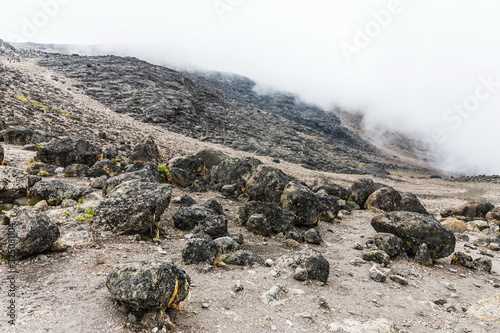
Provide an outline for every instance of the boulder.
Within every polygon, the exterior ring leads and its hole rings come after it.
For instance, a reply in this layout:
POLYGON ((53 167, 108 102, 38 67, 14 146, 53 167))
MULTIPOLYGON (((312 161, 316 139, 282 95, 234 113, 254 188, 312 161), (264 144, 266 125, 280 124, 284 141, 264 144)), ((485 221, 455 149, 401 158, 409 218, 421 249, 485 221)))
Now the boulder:
POLYGON ((372 219, 371 224, 374 229, 378 232, 390 233, 395 235, 401 239, 407 252, 410 257, 414 257, 418 250, 418 248, 422 243, 426 243, 429 250, 436 258, 440 258, 448 256, 453 253, 456 241, 453 233, 441 225, 434 217, 417 213, 409 212, 391 212, 376 216, 372 219))
POLYGON ((466 231, 467 229, 467 223, 461 220, 453 218, 448 218, 440 222, 441 224, 442 225, 453 232, 454 233, 462 233, 466 231))
POLYGON ((36 162, 29 165, 26 170, 30 175, 37 175, 45 177, 46 176, 53 176, 57 174, 57 166, 45 163, 40 162, 36 162))
POLYGON ((276 234, 287 231, 291 228, 293 216, 293 213, 286 209, 284 209, 274 203, 270 203, 255 201, 250 201, 239 208, 239 217, 242 223, 246 225, 250 217, 255 214, 260 214, 266 217, 266 222, 270 225, 258 229, 258 233, 269 234, 276 234))
POLYGON ((234 239, 228 236, 224 236, 226 237, 220 237, 214 240, 215 243, 217 247, 217 256, 221 256, 229 254, 238 251, 240 246, 239 245, 234 239))
POLYGON ((374 262, 382 265, 385 266, 389 265, 391 257, 385 251, 381 250, 372 250, 363 253, 362 258, 363 260, 368 261, 374 262))
POLYGON ((34 134, 34 131, 25 127, 21 126, 14 126, 10 127, 3 132, 3 138, 5 143, 7 144, 20 145, 24 145, 32 143, 34 134))
POLYGON ((401 199, 398 210, 402 211, 406 211, 420 213, 420 214, 429 215, 429 214, 425 208, 415 194, 408 192, 406 192, 401 194, 401 199))
POLYGON ((270 166, 262 165, 258 165, 246 183, 246 192, 249 196, 251 200, 258 201, 279 203, 282 198, 283 191, 287 185, 292 179, 279 169, 270 166))
POLYGON ((58 180, 44 180, 38 182, 30 189, 29 196, 32 200, 37 201, 46 200, 49 206, 56 206, 60 205, 66 199, 70 199, 77 200, 93 192, 92 188, 85 187, 81 187, 68 184, 58 180))
POLYGON ((41 253, 51 248, 52 244, 59 238, 60 234, 58 227, 53 223, 49 217, 36 208, 30 207, 22 207, 8 212, 7 216, 8 224, 0 227, 3 229, 0 235, 0 244, 2 244, 2 253, 10 258, 19 259, 41 253), (16 237, 15 242, 10 242, 12 237, 16 237))
POLYGON ((265 266, 265 261, 254 253, 250 251, 246 250, 238 250, 227 257, 224 262, 231 265, 248 266, 254 266, 256 265, 261 266, 265 266))
POLYGON ((198 152, 196 155, 202 161, 204 166, 209 170, 216 166, 217 166, 224 160, 229 158, 229 156, 222 152, 218 150, 212 149, 208 148, 210 149, 204 149, 198 152))
POLYGON ((110 193, 115 188, 119 185, 126 182, 136 180, 143 181, 141 182, 160 183, 159 178, 157 173, 154 173, 147 169, 136 171, 123 173, 117 176, 107 179, 105 184, 103 188, 103 193, 106 194, 110 193))
POLYGON ((490 211, 494 209, 494 207, 491 203, 487 202, 469 202, 465 204, 455 208, 445 210, 445 211, 441 212, 441 216, 446 217, 461 216, 466 217, 471 219, 478 218, 485 218, 486 214, 490 211))
POLYGON ((213 199, 209 199, 204 203, 202 204, 206 207, 211 209, 217 213, 217 214, 222 215, 224 214, 224 211, 222 206, 217 200, 213 199))
POLYGON ((398 191, 397 191, 391 187, 383 187, 370 194, 366 201, 364 207, 366 209, 376 208, 388 212, 398 210, 400 203, 402 198, 398 191))
POLYGON ((0 166, 0 201, 6 203, 13 203, 16 199, 21 198, 27 196, 27 191, 29 187, 29 175, 24 171, 20 169, 11 167, 4 166, 0 166))
POLYGON ((172 167, 173 168, 169 168, 169 172, 168 173, 167 178, 169 182, 183 188, 191 187, 196 180, 196 175, 186 170, 178 168, 172 167))
POLYGON ((276 267, 281 269, 290 270, 295 273, 298 270, 305 270, 307 273, 307 279, 316 280, 326 283, 328 279, 330 264, 318 251, 311 249, 306 249, 299 252, 295 252, 287 254, 277 259, 276 263, 276 267))
POLYGON ((182 254, 183 263, 188 264, 195 264, 205 262, 213 263, 216 257, 218 252, 218 248, 216 244, 212 239, 200 238, 194 238, 188 242, 185 248, 183 249, 182 254))
POLYGON ((351 194, 349 199, 357 204, 361 207, 364 207, 365 203, 369 196, 380 187, 374 183, 371 179, 362 178, 355 181, 351 186, 350 190, 351 194))
POLYGON ((274 234, 276 232, 274 232, 272 224, 267 219, 265 215, 261 214, 254 214, 250 216, 245 224, 245 226, 248 230, 260 235, 265 236, 270 236, 274 234))
POLYGON ((74 136, 70 136, 68 137, 64 137, 60 139, 55 139, 42 145, 38 151, 36 157, 38 161, 65 167, 72 164, 84 164, 90 167, 100 158, 102 153, 102 151, 84 139, 74 136))
POLYGON ((342 199, 325 193, 320 192, 315 194, 319 202, 320 214, 320 220, 327 222, 334 222, 341 208, 338 201, 342 199))
POLYGON ((131 155, 129 156, 131 160, 136 161, 141 161, 161 163, 165 163, 165 158, 160 148, 155 141, 151 138, 147 138, 145 141, 137 145, 134 149, 131 155))
POLYGON ((422 243, 418 248, 418 249, 414 257, 414 259, 416 262, 425 266, 432 266, 433 264, 433 258, 430 252, 426 243, 422 243))
MULTIPOLYGON (((485 217, 488 222, 500 221, 500 207, 496 207, 488 212, 485 217)), ((495 223, 498 224, 500 223, 495 223)))
POLYGON ((90 168, 86 165, 82 164, 71 164, 63 169, 63 174, 67 177, 87 177, 89 173, 90 168))
POLYGON ((337 197, 343 200, 348 200, 350 193, 347 189, 339 185, 331 183, 328 183, 323 185, 317 186, 313 188, 313 191, 317 193, 320 192, 320 191, 332 196, 337 197))
POLYGON ((238 158, 228 158, 219 163, 218 166, 214 167, 213 177, 212 181, 217 184, 225 185, 229 185, 236 184, 239 188, 239 192, 241 193, 245 187, 246 182, 250 176, 252 172, 253 167, 251 163, 246 160, 242 160, 238 158))
POLYGON ((195 177, 197 177, 201 175, 205 169, 205 166, 201 158, 196 155, 191 155, 183 157, 178 157, 171 159, 168 163, 168 167, 170 171, 173 168, 181 169, 187 171, 195 177))
POLYGON ((294 215, 293 224, 296 226, 311 228, 316 227, 319 221, 321 209, 319 201, 315 194, 306 186, 298 182, 292 181, 287 184, 283 191, 281 198, 282 207, 291 211, 294 215))
POLYGON ((195 204, 190 206, 184 207, 174 213, 173 216, 174 226, 181 230, 190 230, 194 228, 201 223, 210 216, 218 215, 213 209, 209 208, 204 205, 199 204, 195 204))
POLYGON ((312 228, 303 233, 303 237, 304 241, 310 244, 321 245, 323 241, 319 231, 315 228, 312 228))
POLYGON ((152 261, 131 263, 113 270, 107 277, 106 286, 109 291, 117 301, 135 311, 155 309, 163 310, 169 308, 179 308, 181 302, 187 298, 189 294, 190 282, 190 277, 182 270, 170 263, 154 260, 152 261))
POLYGON ((398 237, 392 234, 388 233, 377 233, 374 237, 374 242, 377 248, 385 252, 392 258, 404 253, 404 248, 403 241, 398 237))
POLYGON ((209 215, 198 224, 193 231, 194 233, 199 232, 203 232, 209 235, 213 239, 225 236, 228 234, 228 229, 227 227, 228 223, 227 219, 220 215, 209 215))
POLYGON ((113 189, 106 199, 100 202, 95 209, 92 223, 105 229, 110 229, 116 232, 125 234, 143 233, 149 231, 151 227, 159 222, 162 215, 169 205, 172 191, 169 185, 139 181, 141 180, 136 180, 123 183, 113 189))
POLYGON ((116 176, 122 172, 122 169, 120 163, 107 159, 102 159, 95 163, 88 171, 88 176, 91 177, 99 177, 105 175, 111 177, 112 177, 116 176))

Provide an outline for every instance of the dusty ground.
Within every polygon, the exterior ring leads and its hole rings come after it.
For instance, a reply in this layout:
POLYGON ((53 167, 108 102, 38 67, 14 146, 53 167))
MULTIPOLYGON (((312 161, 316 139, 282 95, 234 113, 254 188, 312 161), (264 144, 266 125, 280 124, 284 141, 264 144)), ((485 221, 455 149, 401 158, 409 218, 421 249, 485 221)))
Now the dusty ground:
MULTIPOLYGON (((185 303, 181 311, 173 311, 171 315, 177 327, 173 332, 330 332, 329 324, 346 320, 365 321, 384 317, 406 332, 499 332, 500 323, 481 320, 463 313, 472 304, 500 293, 500 262, 499 253, 480 248, 464 248, 464 241, 458 241, 457 250, 465 251, 475 258, 481 256, 480 251, 485 251, 493 258, 493 273, 486 274, 451 265, 449 258, 440 259, 433 268, 421 266, 411 261, 399 260, 393 262, 392 269, 405 275, 410 282, 408 286, 402 286, 390 280, 384 283, 373 282, 368 276, 369 264, 354 266, 348 263, 362 252, 352 248, 357 243, 364 244, 375 232, 369 224, 374 212, 356 211, 334 224, 323 223, 319 227, 325 244, 313 247, 323 253, 330 263, 330 276, 328 284, 321 286, 315 283, 299 283, 283 272, 278 278, 268 275, 273 268, 210 267, 202 264, 185 266, 181 262, 181 251, 187 241, 183 234, 173 228, 171 217, 177 206, 173 203, 162 219, 169 232, 159 244, 137 240, 132 236, 113 237, 108 233, 93 232, 88 223, 75 220, 80 214, 78 207, 54 210, 49 214, 58 222, 62 235, 77 231, 91 231, 93 235, 89 242, 78 244, 63 253, 48 253, 18 263, 18 319, 15 327, 9 327, 4 316, 0 323, 0 332, 142 332, 124 310, 113 302, 105 286, 106 277, 109 271, 118 265, 155 258, 170 261, 181 267, 191 276, 193 282, 190 299, 185 303), (268 305, 261 302, 260 295, 276 284, 288 287, 290 297, 278 305, 268 305), (432 302, 438 299, 445 299, 456 309, 450 312, 432 302), (319 298, 325 299, 330 309, 320 307, 319 298), (232 287, 237 284, 244 286, 242 291, 234 292, 232 287)), ((416 193, 430 212, 434 213, 472 199, 486 198, 496 205, 500 205, 500 184, 453 183, 440 179, 419 178, 419 175, 395 174, 396 181, 376 179, 401 191, 410 191, 416 193)), ((302 245, 298 248, 289 248, 280 236, 263 238, 252 234, 234 223, 240 203, 219 197, 217 193, 190 194, 197 200, 202 202, 210 198, 218 198, 225 209, 231 233, 243 233, 245 240, 243 248, 252 250, 263 258, 276 260, 280 255, 312 245, 302 245)), ((281 163, 276 165, 308 183, 329 179, 347 187, 357 176, 314 172, 289 164, 281 163)), ((25 165, 31 156, 19 147, 5 145, 7 162, 17 165, 25 165)), ((6 285, 2 282, 0 289, 2 309, 6 303, 6 285)), ((471 242, 482 234, 467 231, 471 242)), ((174 197, 186 193, 178 189, 174 189, 174 197)), ((75 180, 79 183, 90 182, 85 179, 75 180)), ((2 265, 2 278, 5 273, 5 265, 2 265)), ((93 205, 85 201, 84 206, 93 205)))

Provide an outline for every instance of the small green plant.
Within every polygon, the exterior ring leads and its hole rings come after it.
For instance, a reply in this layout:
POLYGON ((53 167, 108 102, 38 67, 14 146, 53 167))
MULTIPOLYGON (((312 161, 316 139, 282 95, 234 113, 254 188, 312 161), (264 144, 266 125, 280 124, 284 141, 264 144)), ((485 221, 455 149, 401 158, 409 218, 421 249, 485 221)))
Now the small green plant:
POLYGON ((48 177, 50 175, 48 171, 44 170, 40 170, 38 173, 39 176, 44 177, 48 177))
POLYGON ((167 179, 169 172, 169 170, 166 165, 165 163, 160 163, 157 165, 159 170, 162 171, 161 176, 164 180, 168 180, 167 179))
POLYGON ((85 198, 83 197, 85 196, 82 196, 78 198, 77 203, 78 205, 79 203, 79 205, 83 203, 85 198))
POLYGON ((95 207, 91 206, 86 209, 85 210, 85 214, 92 216, 94 215, 94 208, 95 207))
POLYGON ((86 222, 93 218, 94 212, 94 206, 93 208, 92 206, 85 209, 84 214, 82 214, 78 216, 75 218, 77 221, 81 221, 86 222))

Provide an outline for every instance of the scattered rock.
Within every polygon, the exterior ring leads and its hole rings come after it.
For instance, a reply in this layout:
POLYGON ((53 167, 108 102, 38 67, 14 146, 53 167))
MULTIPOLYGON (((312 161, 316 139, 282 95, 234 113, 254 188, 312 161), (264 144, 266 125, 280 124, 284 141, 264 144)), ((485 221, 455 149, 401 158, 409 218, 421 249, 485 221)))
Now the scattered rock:
POLYGON ((404 286, 408 285, 408 280, 404 277, 400 275, 396 274, 390 274, 389 277, 391 280, 404 286))
POLYGON ((492 260, 489 258, 485 256, 484 256, 474 259, 474 265, 475 269, 479 271, 483 271, 489 273, 491 273, 492 267, 492 260))
POLYGON ((440 222, 441 224, 442 225, 453 232, 454 233, 462 233, 466 231, 467 229, 467 225, 465 222, 455 218, 448 218, 440 222))
POLYGON ((138 181, 156 183, 160 182, 158 175, 158 173, 154 173, 147 169, 136 171, 123 173, 117 176, 107 179, 106 183, 103 188, 103 194, 109 194, 116 187, 121 184, 125 182, 136 180, 138 181))
POLYGON ((331 183, 329 183, 324 185, 313 187, 313 191, 317 193, 321 191, 323 191, 327 194, 331 196, 337 197, 343 200, 348 200, 350 193, 347 189, 339 185, 331 183))
POLYGON ((312 249, 306 249, 299 252, 294 252, 280 257, 276 262, 276 267, 280 269, 286 269, 295 272, 298 267, 306 270, 308 279, 315 280, 326 283, 328 279, 330 266, 328 261, 317 251, 312 249))
POLYGON ((118 162, 107 159, 102 159, 94 164, 88 171, 88 176, 90 177, 94 177, 107 176, 112 177, 116 176, 122 172, 122 170, 121 166, 118 162))
POLYGON ((93 179, 89 186, 92 188, 97 189, 102 189, 106 186, 108 178, 110 178, 107 176, 103 176, 93 179))
POLYGON ((28 174, 24 171, 20 169, 0 165, 0 201, 6 203, 13 203, 16 199, 27 196, 27 191, 29 186, 28 181, 28 174))
POLYGON ((466 217, 470 219, 479 218, 484 218, 488 212, 495 208, 491 203, 487 202, 469 202, 459 207, 445 210, 446 211, 441 212, 441 216, 445 217, 462 216, 466 217))
MULTIPOLYGON (((282 194, 285 187, 290 182, 291 178, 279 169, 270 166, 262 165, 258 165, 246 183, 246 192, 249 196, 251 200, 258 201, 279 203, 280 199, 283 200, 282 194)), ((313 195, 312 191, 310 195, 313 195)))
POLYGON ((196 204, 188 207, 183 207, 179 210, 173 214, 174 226, 179 229, 184 230, 191 230, 205 220, 208 216, 218 215, 215 211, 203 205, 196 204))
POLYGON ((293 215, 289 210, 281 208, 281 207, 274 203, 268 203, 256 201, 250 201, 239 208, 239 217, 243 224, 246 224, 251 216, 255 214, 259 214, 264 215, 269 225, 258 231, 266 234, 270 230, 274 234, 287 231, 291 228, 291 224, 293 215))
POLYGON ((284 286, 278 284, 276 285, 275 285, 269 290, 262 294, 261 298, 264 303, 266 304, 273 305, 277 305, 283 303, 283 301, 287 299, 289 294, 288 289, 284 286))
POLYGON ((86 187, 81 187, 68 184, 58 180, 42 180, 44 181, 37 182, 30 190, 29 194, 31 199, 37 201, 46 200, 49 206, 56 206, 60 205, 66 199, 72 199, 76 201, 94 191, 90 188, 86 187))
POLYGON ((275 233, 274 232, 271 224, 267 219, 265 215, 261 214, 254 214, 249 217, 247 223, 246 221, 245 226, 248 230, 261 235, 266 236, 270 236, 275 233))
POLYGON ((139 181, 130 181, 117 186, 110 195, 106 199, 99 203, 95 210, 94 216, 92 220, 93 224, 106 229, 111 229, 119 233, 142 233, 146 232, 154 225, 158 223, 163 213, 169 205, 172 191, 170 186, 161 184, 143 182, 139 181))
POLYGON ((100 157, 102 151, 85 140, 75 136, 70 136, 68 137, 64 137, 60 139, 56 139, 42 145, 38 151, 36 157, 39 161, 64 167, 73 164, 84 164, 91 167, 100 157))
POLYGON ((319 221, 319 215, 321 210, 319 201, 315 194, 306 186, 294 181, 292 181, 286 185, 281 196, 281 202, 283 207, 289 210, 294 214, 293 223, 296 226, 313 228, 317 226, 319 221))
POLYGON ((319 202, 320 219, 321 221, 330 222, 328 223, 334 222, 339 213, 341 208, 337 201, 341 200, 337 197, 332 196, 325 193, 316 193, 316 196, 319 202))
MULTIPOLYGON (((497 225, 500 224, 500 207, 497 207, 487 213, 485 217, 487 221, 491 222, 495 222, 497 225)), ((1 158, 0 160, 1 162, 1 158)))
POLYGON ((85 177, 89 176, 89 172, 90 168, 86 165, 82 164, 72 164, 64 168, 63 173, 65 176, 70 177, 85 177))
POLYGON ((304 232, 303 237, 304 241, 308 243, 317 245, 321 245, 323 241, 321 236, 318 230, 314 228, 312 228, 304 232))
POLYGON ((195 264, 203 262, 208 262, 213 263, 217 255, 218 249, 216 243, 212 239, 198 238, 194 238, 188 242, 186 246, 182 252, 182 259, 185 264, 195 264))
POLYGON ((57 174, 56 170, 58 167, 54 165, 49 164, 40 162, 36 162, 29 165, 26 170, 30 175, 37 175, 46 177, 47 176, 52 176, 57 174))
POLYGON ((366 209, 376 208, 387 212, 392 211, 398 210, 400 203, 402 198, 398 191, 397 191, 391 187, 382 187, 371 194, 366 200, 364 207, 366 209))
POLYGON ((214 240, 215 243, 217 247, 217 256, 225 255, 238 251, 240 246, 237 242, 230 237, 228 236, 224 236, 226 237, 220 237, 214 240))
POLYGON ((3 131, 3 139, 6 144, 20 145, 24 145, 29 144, 33 142, 34 131, 25 127, 21 126, 13 126, 3 131))
POLYGON ((229 156, 222 152, 218 150, 212 149, 206 149, 199 151, 195 156, 199 157, 206 169, 210 170, 214 167, 218 166, 222 161, 229 158, 229 156))
POLYGON ((53 223, 49 217, 36 208, 30 207, 24 207, 12 210, 7 213, 8 225, 0 227, 4 229, 0 234, 0 244, 2 244, 2 254, 15 259, 16 260, 41 253, 51 248, 52 244, 59 238, 60 234, 58 227, 53 223), (12 237, 16 237, 14 251, 9 245, 9 241, 12 237))
POLYGON ((378 248, 388 254, 392 258, 404 253, 404 248, 403 241, 398 237, 392 234, 388 233, 377 233, 374 237, 374 242, 377 247, 378 248))
POLYGON ((165 158, 161 150, 155 141, 151 138, 147 138, 145 141, 137 145, 130 156, 130 159, 136 161, 150 162, 163 163, 165 162, 165 158))
POLYGON ((449 230, 441 225, 434 217, 417 213, 409 212, 389 212, 391 213, 382 214, 374 217, 371 222, 372 227, 378 232, 382 232, 394 234, 401 239, 409 256, 412 257, 417 253, 419 247, 422 243, 426 243, 433 256, 431 257, 440 258, 445 257, 453 253, 456 241, 453 233, 449 230))
POLYGON ((226 185, 230 185, 235 184, 238 188, 238 192, 241 193, 246 183, 252 172, 253 167, 248 161, 242 160, 238 158, 229 158, 220 162, 218 166, 214 167, 213 178, 213 182, 219 184, 226 185))
POLYGON ((369 277, 373 280, 377 282, 385 282, 387 278, 387 275, 381 271, 379 270, 377 265, 373 265, 369 270, 369 277))
POLYGON ((363 253, 362 258, 363 260, 368 261, 375 262, 384 266, 388 266, 390 262, 390 258, 391 258, 385 251, 379 250, 374 250, 363 253))
POLYGON ((402 197, 399 205, 398 210, 402 211, 406 211, 420 213, 420 214, 429 215, 429 214, 425 208, 415 194, 408 192, 404 192, 406 193, 401 193, 401 197, 402 197))
POLYGON ((349 199, 357 204, 361 207, 364 207, 366 201, 371 194, 377 190, 377 187, 371 179, 362 178, 355 181, 351 186, 350 190, 351 194, 349 199))
POLYGON ((204 219, 198 223, 193 232, 203 232, 207 234, 214 239, 225 236, 229 233, 227 228, 228 222, 223 216, 217 215, 209 215, 204 219))
POLYGON ((415 255, 414 260, 420 264, 426 266, 432 266, 433 264, 433 259, 426 243, 422 243, 419 247, 416 254, 415 255))
POLYGON ((246 250, 239 250, 233 253, 225 259, 225 263, 233 265, 246 266, 251 266, 256 265, 261 266, 265 266, 265 261, 254 253, 250 251, 246 250))

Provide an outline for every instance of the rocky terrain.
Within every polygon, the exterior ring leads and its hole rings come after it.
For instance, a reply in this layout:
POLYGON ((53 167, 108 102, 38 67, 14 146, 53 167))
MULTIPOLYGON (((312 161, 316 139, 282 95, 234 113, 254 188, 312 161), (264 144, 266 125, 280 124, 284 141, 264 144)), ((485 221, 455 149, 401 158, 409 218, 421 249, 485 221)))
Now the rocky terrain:
POLYGON ((0 206, 0 248, 2 259, 1 303, 7 312, 0 324, 1 332, 308 332, 496 332, 500 329, 499 268, 500 185, 495 177, 431 178, 435 171, 409 162, 395 150, 387 154, 344 126, 339 118, 286 94, 258 95, 253 90, 254 83, 245 78, 225 74, 178 72, 130 58, 80 56, 17 51, 3 48, 0 87, 0 206), (10 325, 7 306, 15 299, 15 325, 10 325), (14 52, 22 61, 6 64, 6 56, 14 52), (12 278, 11 264, 18 270, 12 278))

